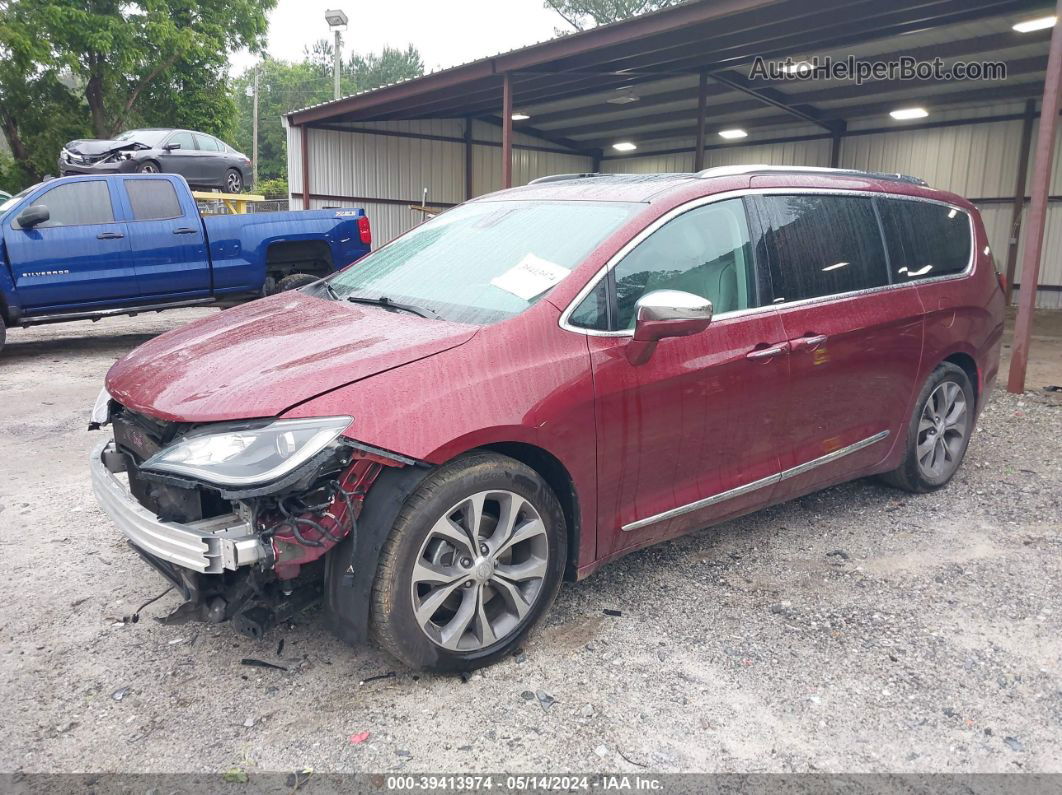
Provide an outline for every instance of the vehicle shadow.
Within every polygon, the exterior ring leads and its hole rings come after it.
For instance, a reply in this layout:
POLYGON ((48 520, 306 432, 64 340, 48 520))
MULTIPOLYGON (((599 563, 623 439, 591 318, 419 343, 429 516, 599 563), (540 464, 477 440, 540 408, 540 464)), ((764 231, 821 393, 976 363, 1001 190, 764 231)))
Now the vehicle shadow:
POLYGON ((92 336, 72 335, 20 341, 16 332, 9 335, 8 340, 0 355, 0 367, 22 361, 51 356, 76 357, 101 356, 109 355, 118 358, 140 345, 158 335, 161 331, 92 336))

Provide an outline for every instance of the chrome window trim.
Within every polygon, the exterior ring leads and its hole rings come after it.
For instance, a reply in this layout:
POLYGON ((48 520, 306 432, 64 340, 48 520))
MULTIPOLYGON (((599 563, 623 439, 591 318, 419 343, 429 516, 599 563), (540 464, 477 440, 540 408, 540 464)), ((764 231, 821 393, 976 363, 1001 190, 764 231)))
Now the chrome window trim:
POLYGON ((775 474, 664 512, 638 520, 622 526, 622 532, 630 532, 704 508, 781 482, 806 473, 818 467, 832 462, 870 446, 890 436, 890 430, 884 430, 850 445, 775 474))
MULTIPOLYGON (((599 269, 569 303, 558 320, 559 327, 572 333, 600 337, 633 337, 633 330, 602 331, 573 325, 569 321, 572 314, 581 303, 616 266, 638 245, 665 224, 686 212, 711 203, 749 196, 788 195, 835 195, 916 201, 942 205, 967 215, 970 231, 970 258, 964 270, 958 273, 922 278, 903 283, 893 283, 871 288, 803 299, 791 302, 772 304, 720 313, 713 317, 713 325, 721 321, 784 308, 858 297, 888 290, 914 287, 927 282, 944 282, 969 276, 976 260, 976 232, 972 214, 964 208, 944 200, 884 192, 837 188, 744 188, 698 198, 672 209, 654 221, 631 239, 599 269)), ((888 245, 882 236, 883 247, 888 245)))

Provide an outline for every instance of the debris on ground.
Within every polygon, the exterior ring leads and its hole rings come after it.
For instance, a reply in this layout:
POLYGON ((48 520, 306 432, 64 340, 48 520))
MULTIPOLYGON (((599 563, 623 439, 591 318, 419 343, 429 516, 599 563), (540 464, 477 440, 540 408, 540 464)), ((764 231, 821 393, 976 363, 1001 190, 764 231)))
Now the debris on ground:
POLYGON ((247 783, 249 779, 247 772, 243 768, 237 767, 233 767, 223 773, 222 778, 225 783, 247 783))
POLYGON ((130 693, 131 689, 128 685, 115 690, 111 694, 111 698, 115 701, 120 702, 130 693))
POLYGON ((1018 738, 1011 736, 1004 737, 1004 742, 1012 751, 1019 752, 1024 751, 1024 745, 1018 738))
POLYGON ((278 644, 276 652, 276 656, 280 657, 283 651, 285 643, 285 639, 280 637, 278 644))
POLYGON ((349 736, 349 745, 358 745, 362 744, 368 740, 370 736, 370 732, 366 731, 361 731, 349 736))
POLYGON ((359 687, 371 682, 393 678, 397 675, 395 671, 389 671, 389 672, 382 674, 371 676, 359 681, 359 687))
POLYGON ((556 701, 552 695, 546 691, 540 689, 535 691, 535 694, 544 711, 548 710, 556 701))
POLYGON ((606 608, 603 611, 604 614, 611 617, 620 617, 623 615, 621 610, 611 609, 606 608))
POLYGON ((243 658, 240 662, 241 665, 253 667, 257 667, 281 670, 285 672, 289 670, 288 668, 274 663, 254 658, 243 658))

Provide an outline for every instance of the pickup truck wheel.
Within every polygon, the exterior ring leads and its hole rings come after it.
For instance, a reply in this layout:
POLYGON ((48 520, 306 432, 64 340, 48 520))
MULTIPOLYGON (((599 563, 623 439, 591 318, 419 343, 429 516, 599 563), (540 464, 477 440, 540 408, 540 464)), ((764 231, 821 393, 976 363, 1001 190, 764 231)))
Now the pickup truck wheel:
POLYGON ((962 462, 974 428, 975 397, 973 388, 966 373, 959 366, 946 362, 938 366, 927 380, 916 401, 913 415, 909 421, 904 459, 900 467, 879 477, 888 485, 915 493, 924 493, 937 490, 949 482, 962 462))
POLYGON ((160 168, 158 164, 153 161, 148 161, 139 165, 137 168, 137 173, 160 173, 160 168))
POLYGON ((518 647, 556 597, 563 571, 567 539, 564 517, 557 498, 538 473, 518 461, 493 453, 475 452, 455 459, 428 476, 406 501, 382 549, 372 593, 370 624, 374 638, 391 654, 413 668, 440 671, 466 671, 495 662, 518 647))
POLYGON ((293 273, 281 279, 277 282, 275 292, 283 292, 303 287, 318 281, 319 277, 308 274, 300 273, 293 273))
POLYGON ((229 169, 226 173, 224 190, 229 193, 238 193, 242 192, 243 182, 242 176, 238 170, 234 169, 229 169))
POLYGON ((2 351, 6 341, 6 326, 4 320, 2 316, 0 316, 0 351, 2 351))

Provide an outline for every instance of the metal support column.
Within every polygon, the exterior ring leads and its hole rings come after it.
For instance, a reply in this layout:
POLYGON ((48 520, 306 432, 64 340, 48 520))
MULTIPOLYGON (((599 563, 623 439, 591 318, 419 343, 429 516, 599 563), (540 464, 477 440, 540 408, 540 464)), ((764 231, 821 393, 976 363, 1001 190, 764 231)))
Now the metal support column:
MULTIPOLYGON (((1019 297, 1019 308, 1015 328, 1007 391, 1018 394, 1024 391, 1033 317, 1035 307, 1048 205, 1048 197, 1059 112, 1060 88, 1062 84, 1062 26, 1056 25, 1052 31, 1035 155, 1026 242, 1022 266, 1019 297)), ((1055 13, 1062 17, 1062 0, 1058 0, 1055 13)))
POLYGON ((512 139, 513 135, 512 124, 512 114, 513 110, 511 76, 507 71, 503 76, 502 139, 502 189, 512 187, 512 139))
POLYGON ((1005 294, 1007 307, 1011 303, 1017 263, 1017 258, 1025 196, 1036 104, 1034 99, 1026 101, 1023 123, 1020 154, 1015 189, 1005 274, 1006 283, 1005 294))
POLYGON ((466 117, 464 128, 465 194, 465 200, 473 199, 473 179, 474 175, 473 168, 473 121, 471 117, 466 117))
POLYGON ((309 162, 308 140, 309 126, 303 125, 300 129, 301 169, 302 173, 301 177, 302 197, 302 209, 306 210, 310 209, 310 197, 309 162))
POLYGON ((693 171, 698 172, 704 168, 704 158, 706 115, 706 109, 708 76, 706 72, 702 71, 699 76, 696 144, 693 171))

